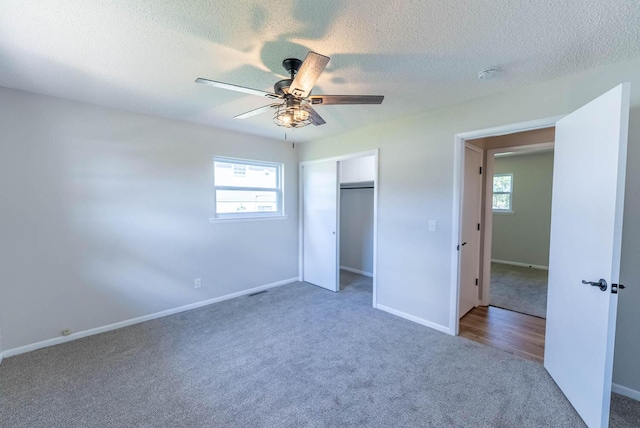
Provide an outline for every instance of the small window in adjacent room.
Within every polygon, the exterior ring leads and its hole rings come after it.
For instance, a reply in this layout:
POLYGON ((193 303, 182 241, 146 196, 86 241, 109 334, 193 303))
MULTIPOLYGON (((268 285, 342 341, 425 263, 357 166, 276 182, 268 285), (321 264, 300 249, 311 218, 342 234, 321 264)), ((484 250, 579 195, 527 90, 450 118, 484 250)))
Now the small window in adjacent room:
POLYGON ((511 212, 512 210, 513 174, 495 174, 493 178, 493 212, 511 212))
POLYGON ((283 165, 278 163, 219 157, 214 157, 214 166, 215 218, 220 219, 272 217, 284 216, 282 183, 283 165))

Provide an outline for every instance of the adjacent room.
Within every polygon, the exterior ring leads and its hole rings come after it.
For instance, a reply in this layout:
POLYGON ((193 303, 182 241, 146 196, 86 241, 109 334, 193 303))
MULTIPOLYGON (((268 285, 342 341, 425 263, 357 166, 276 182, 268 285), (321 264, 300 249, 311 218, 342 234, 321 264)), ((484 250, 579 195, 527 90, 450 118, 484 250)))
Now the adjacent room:
POLYGON ((551 198, 553 167, 553 149, 536 150, 515 152, 506 152, 495 155, 493 182, 493 219, 492 238, 490 304, 497 307, 546 319, 550 223, 551 215, 551 198))
POLYGON ((640 177, 640 5, 634 1, 513 2, 505 0, 474 2, 293 1, 97 2, 0 0, 0 427, 223 426, 227 427, 422 426, 549 426, 628 427, 640 425, 640 263, 640 202, 636 196, 640 177))

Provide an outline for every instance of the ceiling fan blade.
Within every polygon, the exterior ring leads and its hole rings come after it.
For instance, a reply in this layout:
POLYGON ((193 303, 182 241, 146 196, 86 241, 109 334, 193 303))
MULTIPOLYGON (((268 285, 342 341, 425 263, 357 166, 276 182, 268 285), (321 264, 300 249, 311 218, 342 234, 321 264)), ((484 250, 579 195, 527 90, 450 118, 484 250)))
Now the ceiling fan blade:
POLYGON ((233 118, 237 119, 243 119, 257 115, 268 111, 280 105, 281 104, 272 104, 270 105, 265 106, 255 109, 251 110, 242 114, 238 115, 233 118))
POLYGON ((200 78, 198 78, 194 81, 197 83, 213 86, 218 88, 230 90, 243 93, 265 97, 272 99, 277 99, 281 97, 276 94, 267 92, 259 90, 241 86, 200 78))
POLYGON ((312 105, 337 105, 360 104, 381 104, 384 99, 384 96, 374 95, 323 95, 315 96, 308 97, 312 105))
POLYGON ((325 68, 330 59, 329 57, 310 51, 297 73, 288 91, 289 93, 298 98, 306 98, 310 93, 317 80, 325 68))
POLYGON ((312 108, 310 106, 306 106, 306 108, 310 113, 310 117, 311 115, 313 125, 317 126, 322 125, 326 123, 324 119, 312 108))

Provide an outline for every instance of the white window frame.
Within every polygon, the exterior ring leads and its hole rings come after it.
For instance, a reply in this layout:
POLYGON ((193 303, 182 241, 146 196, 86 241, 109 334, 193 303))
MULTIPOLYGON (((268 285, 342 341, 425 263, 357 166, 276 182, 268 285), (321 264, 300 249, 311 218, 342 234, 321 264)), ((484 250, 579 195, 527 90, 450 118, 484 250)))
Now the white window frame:
POLYGON ((514 182, 512 173, 499 173, 493 175, 492 182, 492 196, 494 195, 509 194, 509 209, 498 209, 493 207, 493 196, 492 199, 492 211, 496 213, 513 213, 513 200, 514 182), (510 192, 494 192, 494 181, 495 177, 502 177, 506 176, 510 177, 511 186, 510 187, 510 192))
POLYGON ((218 156, 214 156, 213 161, 214 172, 213 175, 213 189, 214 193, 213 198, 213 216, 210 220, 211 223, 218 221, 259 220, 272 219, 282 219, 286 218, 284 207, 284 192, 283 188, 284 180, 284 164, 282 163, 218 156), (276 188, 251 187, 231 186, 218 186, 215 182, 215 162, 241 164, 246 166, 271 167, 276 168, 276 188), (277 211, 263 212, 257 212, 217 213, 217 190, 273 191, 276 192, 276 197, 277 211))

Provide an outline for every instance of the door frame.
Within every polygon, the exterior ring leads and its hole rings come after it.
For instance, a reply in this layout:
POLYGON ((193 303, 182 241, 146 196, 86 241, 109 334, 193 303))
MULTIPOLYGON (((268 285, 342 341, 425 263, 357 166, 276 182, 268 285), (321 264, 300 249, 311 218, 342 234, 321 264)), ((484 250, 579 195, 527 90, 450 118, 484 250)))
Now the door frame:
MULTIPOLYGON (((372 307, 377 308, 377 292, 378 228, 378 182, 379 148, 336 156, 299 162, 298 175, 298 238, 298 281, 302 282, 304 265, 303 251, 304 247, 303 206, 304 197, 303 166, 315 163, 334 161, 337 162, 372 155, 374 156, 374 180, 373 233, 373 278, 372 307)), ((340 269, 339 257, 340 239, 340 226, 338 221, 337 239, 336 240, 338 260, 337 261, 337 275, 339 275, 340 269)), ((340 169, 338 164, 337 172, 338 176, 338 186, 340 183, 340 169)), ((339 214, 339 194, 338 196, 338 216, 339 214)))
POLYGON ((485 200, 484 220, 482 227, 484 237, 484 241, 481 245, 483 249, 480 261, 482 267, 481 290, 481 296, 480 301, 483 306, 489 306, 492 244, 493 213, 492 206, 493 182, 488 178, 494 176, 495 164, 495 155, 500 153, 511 152, 517 152, 541 150, 555 147, 555 142, 549 142, 547 143, 539 143, 520 146, 516 146, 492 149, 486 150, 485 178, 485 187, 484 191, 485 195, 485 200))
MULTIPOLYGON (((464 154, 465 140, 498 136, 552 127, 566 115, 560 115, 546 118, 471 131, 454 134, 453 193, 452 237, 451 248, 451 273, 450 296, 450 317, 449 321, 450 333, 456 337, 459 333, 459 306, 461 257, 460 252, 457 248, 460 243, 462 223, 462 210, 464 174, 464 154)), ((483 271, 483 279, 486 272, 483 271)))

